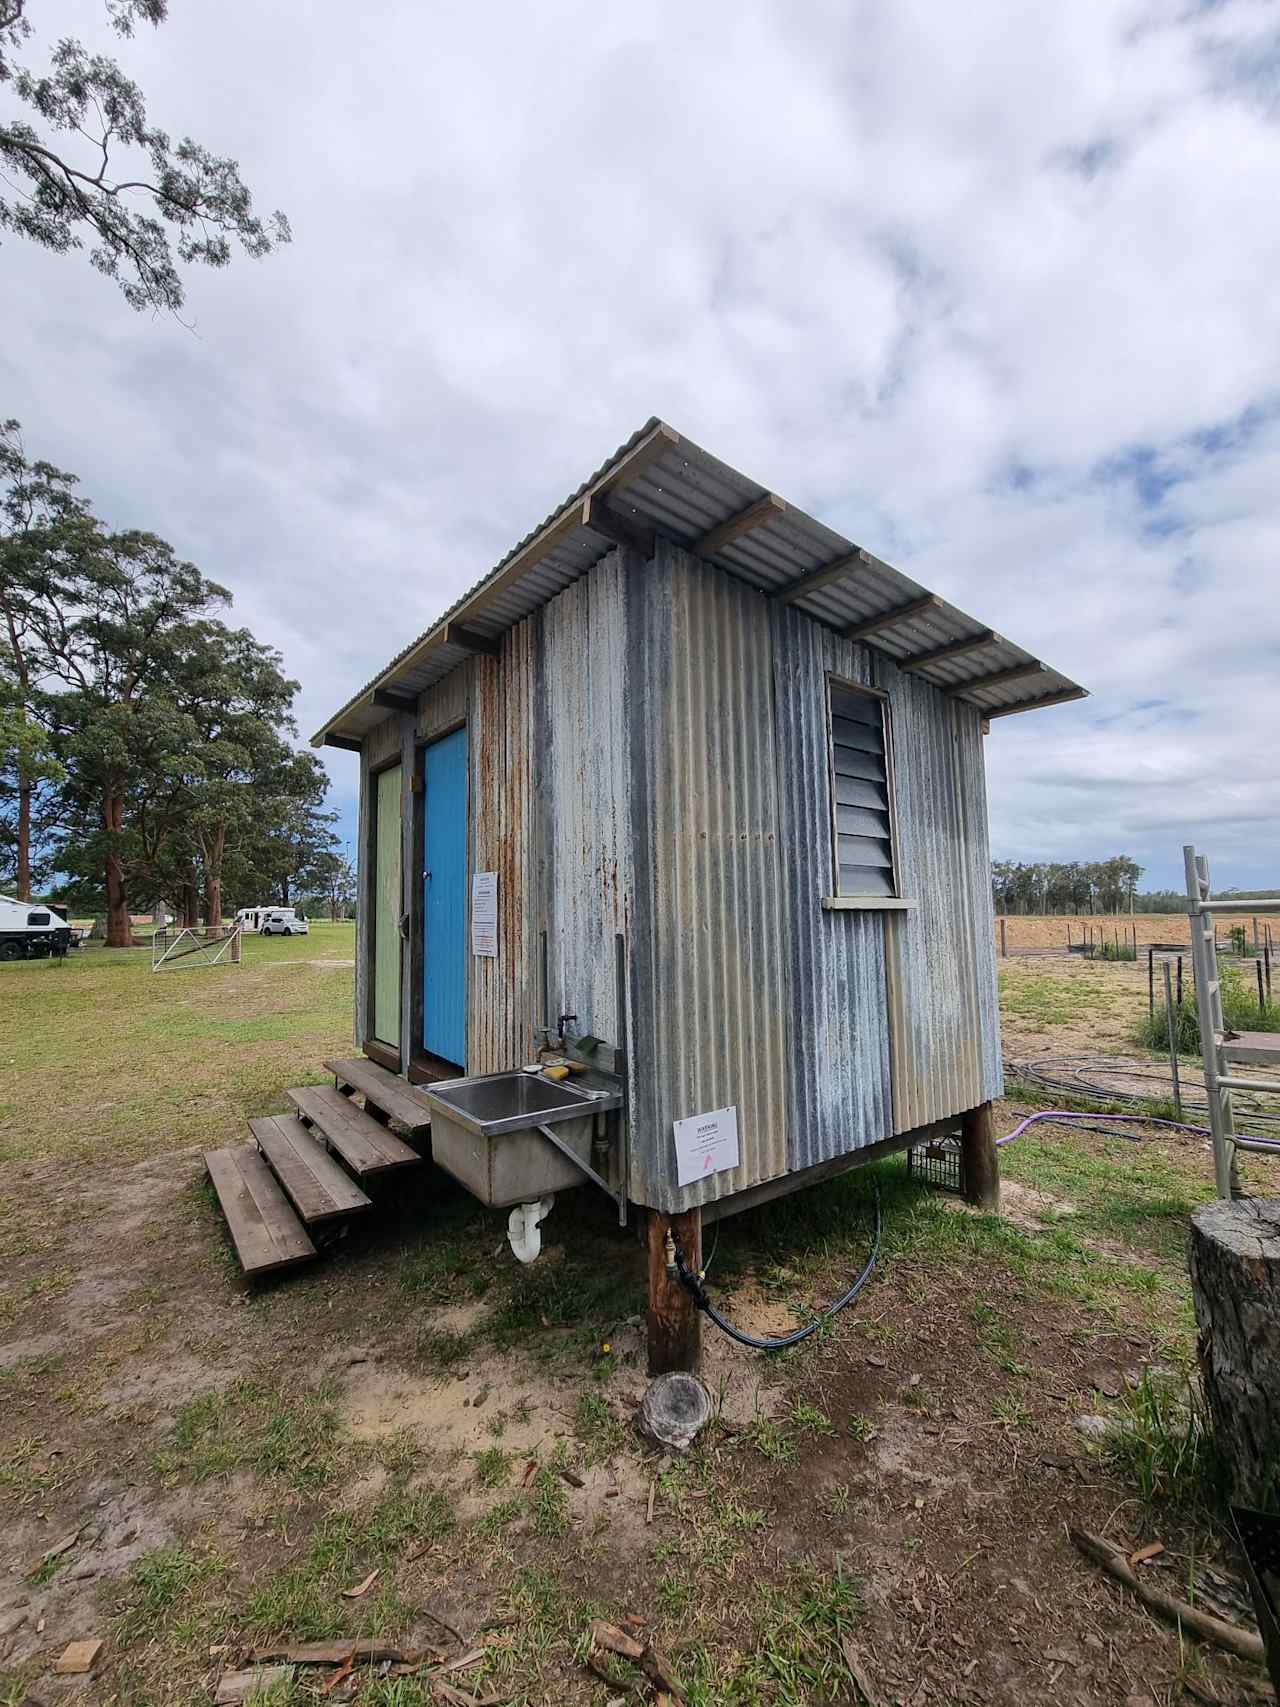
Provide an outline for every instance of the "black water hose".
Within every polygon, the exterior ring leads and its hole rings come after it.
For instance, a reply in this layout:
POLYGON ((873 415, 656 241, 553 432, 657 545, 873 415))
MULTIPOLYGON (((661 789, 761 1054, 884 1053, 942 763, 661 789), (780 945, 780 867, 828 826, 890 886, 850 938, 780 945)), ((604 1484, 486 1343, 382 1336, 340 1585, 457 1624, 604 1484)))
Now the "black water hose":
POLYGON ((873 1245, 866 1264, 847 1291, 810 1323, 786 1336, 776 1337, 757 1337, 736 1327, 720 1314, 708 1295, 701 1275, 690 1268, 679 1245, 675 1246, 676 1271, 681 1282, 690 1293, 698 1307, 725 1333, 740 1344, 758 1350, 780 1350, 796 1345, 809 1337, 857 1297, 871 1276, 876 1266, 880 1249, 882 1225, 880 1192, 875 1187, 875 1221, 873 1245))

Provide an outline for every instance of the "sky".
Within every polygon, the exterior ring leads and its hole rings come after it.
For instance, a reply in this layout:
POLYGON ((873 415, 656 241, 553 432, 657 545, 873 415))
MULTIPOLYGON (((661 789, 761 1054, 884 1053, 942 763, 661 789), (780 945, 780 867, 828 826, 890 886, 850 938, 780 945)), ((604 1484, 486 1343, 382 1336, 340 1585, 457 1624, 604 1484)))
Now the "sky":
MULTIPOLYGON (((1280 7, 1272 0, 940 6, 933 0, 705 0, 622 8, 555 0, 537 6, 172 0, 169 22, 121 43, 107 31, 102 0, 60 0, 30 13, 113 53, 146 90, 152 121, 238 159, 259 211, 286 210, 295 241, 268 259, 189 273, 185 322, 136 312, 83 259, 0 239, 0 414, 21 419, 28 451, 73 471, 106 521, 156 530, 234 594, 233 617, 282 650, 308 735, 653 414, 1092 689, 1088 701, 994 722, 987 746, 992 853, 1000 859, 1136 857, 1151 887, 1180 887, 1183 842, 1209 853, 1215 886, 1280 882, 1277 665, 1280 630, 1280 7)), ((356 757, 332 752, 333 802, 353 834, 356 757)))

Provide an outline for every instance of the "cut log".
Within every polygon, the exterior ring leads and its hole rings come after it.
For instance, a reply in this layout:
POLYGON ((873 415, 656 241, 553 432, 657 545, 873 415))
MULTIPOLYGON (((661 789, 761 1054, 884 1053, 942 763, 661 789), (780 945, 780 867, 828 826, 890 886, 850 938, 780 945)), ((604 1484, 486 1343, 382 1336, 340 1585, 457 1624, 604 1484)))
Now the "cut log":
POLYGON ((1218 1200, 1200 1207, 1191 1217, 1190 1270, 1199 1334, 1199 1352, 1204 1391, 1219 1453, 1230 1477, 1233 1503, 1271 1510, 1280 1496, 1280 1200, 1218 1200))

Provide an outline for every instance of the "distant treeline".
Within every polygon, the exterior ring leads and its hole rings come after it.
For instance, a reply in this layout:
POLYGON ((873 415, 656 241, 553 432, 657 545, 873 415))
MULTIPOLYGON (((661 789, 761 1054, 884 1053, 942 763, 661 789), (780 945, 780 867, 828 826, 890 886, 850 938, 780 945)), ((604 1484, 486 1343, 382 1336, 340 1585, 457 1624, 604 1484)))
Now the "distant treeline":
MULTIPOLYGON (((1144 869, 1126 855, 1095 862, 992 862, 993 902, 998 915, 1090 915, 1127 913, 1172 914, 1186 912, 1187 896, 1180 890, 1140 891, 1136 887, 1144 869)), ((1230 889, 1213 891, 1218 898, 1262 899, 1280 892, 1280 884, 1276 889, 1248 891, 1230 889)))

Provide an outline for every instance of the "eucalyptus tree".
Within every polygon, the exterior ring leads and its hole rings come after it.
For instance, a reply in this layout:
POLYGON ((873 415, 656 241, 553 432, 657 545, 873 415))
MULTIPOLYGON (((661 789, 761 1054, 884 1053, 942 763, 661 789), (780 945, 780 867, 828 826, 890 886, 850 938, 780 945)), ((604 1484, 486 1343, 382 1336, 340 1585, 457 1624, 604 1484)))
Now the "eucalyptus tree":
MULTIPOLYGON (((91 51, 73 37, 56 41, 42 70, 26 63, 34 33, 29 0, 0 0, 0 96, 9 110, 0 114, 0 183, 12 192, 0 198, 0 227, 61 254, 89 245, 90 264, 117 283, 131 307, 179 311, 185 298, 179 264, 228 265, 235 245, 257 259, 290 240, 288 221, 280 211, 260 219, 236 163, 188 137, 176 141, 150 121, 143 92, 110 55, 91 51)), ((139 24, 159 26, 168 14, 168 0, 105 0, 106 17, 119 37, 130 38, 139 24)))

